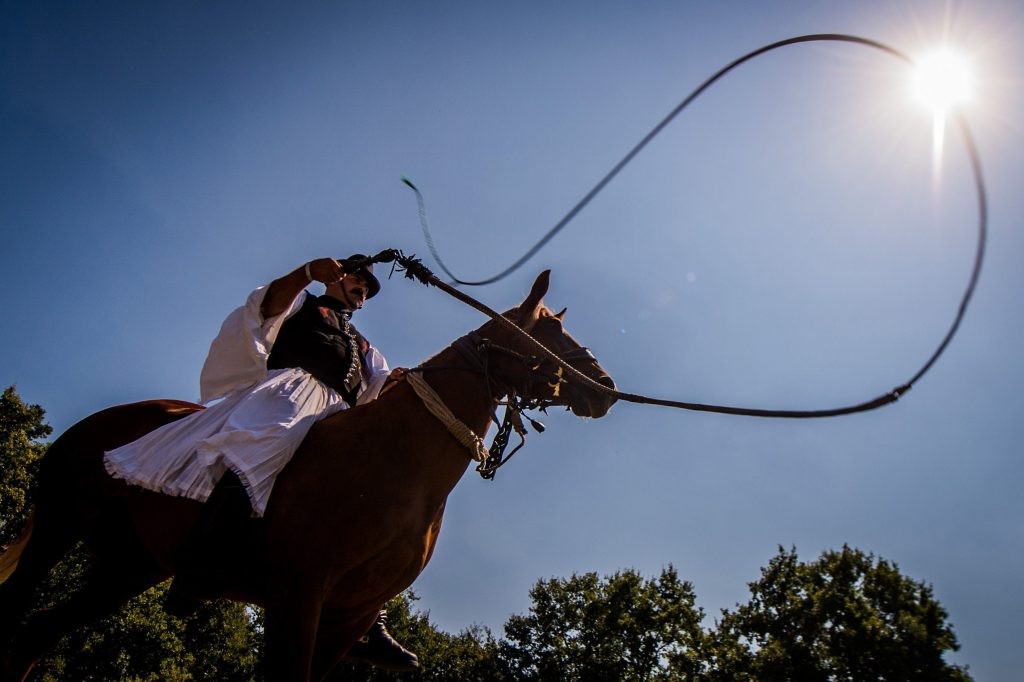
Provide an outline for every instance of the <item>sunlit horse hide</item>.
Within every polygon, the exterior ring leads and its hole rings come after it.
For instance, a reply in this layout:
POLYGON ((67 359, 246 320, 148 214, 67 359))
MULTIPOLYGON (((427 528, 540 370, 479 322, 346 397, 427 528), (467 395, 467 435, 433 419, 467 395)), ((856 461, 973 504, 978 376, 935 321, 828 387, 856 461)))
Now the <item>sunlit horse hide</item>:
MULTIPOLYGON (((265 543, 239 563, 229 597, 265 606, 266 668, 270 680, 318 680, 325 677, 373 622, 382 604, 412 584, 429 560, 438 535, 447 497, 471 462, 470 451, 450 433, 405 380, 373 402, 338 413, 316 424, 277 481, 264 519, 265 543)), ((177 401, 150 401, 111 408, 82 420, 53 443, 42 463, 32 534, 11 577, 0 588, 0 646, 6 653, 2 680, 23 680, 36 660, 67 631, 108 614, 131 597, 174 573, 176 556, 201 507, 197 502, 133 488, 106 475, 102 463, 102 453, 201 407, 177 401), (84 539, 95 554, 95 569, 85 587, 60 606, 20 623, 43 576, 77 541, 84 539)), ((602 417, 615 400, 550 378, 560 375, 552 362, 533 359, 528 343, 505 325, 491 320, 474 333, 493 342, 481 350, 486 376, 454 344, 421 365, 421 375, 457 419, 483 438, 498 400, 507 393, 567 407, 579 416, 602 417)), ((525 302, 504 314, 583 374, 611 388, 615 384, 593 357, 564 330, 562 318, 541 303, 548 287, 548 272, 540 274, 525 302)))

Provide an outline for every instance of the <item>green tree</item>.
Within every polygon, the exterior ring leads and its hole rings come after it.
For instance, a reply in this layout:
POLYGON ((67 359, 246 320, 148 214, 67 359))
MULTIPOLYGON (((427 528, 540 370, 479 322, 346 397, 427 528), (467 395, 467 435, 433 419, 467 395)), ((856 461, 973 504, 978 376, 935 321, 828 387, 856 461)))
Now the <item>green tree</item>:
POLYGON ((724 610, 715 634, 713 680, 929 680, 970 680, 965 668, 945 663, 943 653, 959 649, 945 610, 934 597, 932 587, 902 575, 895 564, 846 546, 839 551, 825 551, 816 562, 800 563, 795 549, 780 551, 762 571, 761 579, 750 584, 751 600, 732 611, 724 610))
POLYGON ((199 680, 214 682, 242 682, 260 679, 259 641, 261 637, 254 614, 244 604, 222 601, 205 602, 195 614, 182 621, 163 612, 163 602, 168 583, 164 583, 141 594, 116 613, 62 639, 36 666, 32 679, 41 682, 59 682, 85 680, 123 680, 135 682, 181 682, 199 680))
POLYGON ((575 574, 567 579, 540 580, 531 591, 532 604, 528 615, 513 615, 505 625, 506 640, 501 643, 501 656, 515 680, 646 680, 695 678, 703 667, 706 636, 700 625, 704 613, 696 605, 691 583, 680 581, 675 569, 669 565, 657 579, 646 580, 631 568, 602 579, 595 573, 575 574))
POLYGON ((0 402, 0 547, 6 546, 19 537, 30 510, 32 486, 39 461, 46 449, 46 445, 37 441, 50 435, 53 429, 44 422, 44 410, 38 405, 29 405, 24 402, 12 386, 4 390, 0 402))

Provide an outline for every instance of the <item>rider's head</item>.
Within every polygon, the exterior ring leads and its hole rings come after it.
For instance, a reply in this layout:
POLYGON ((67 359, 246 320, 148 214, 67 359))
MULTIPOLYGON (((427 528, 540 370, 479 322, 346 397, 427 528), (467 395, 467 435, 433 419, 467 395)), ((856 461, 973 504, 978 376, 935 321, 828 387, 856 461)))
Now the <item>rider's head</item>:
MULTIPOLYGON (((326 294, 343 302, 349 310, 353 311, 362 307, 366 301, 376 295, 381 287, 380 283, 373 273, 372 264, 367 264, 352 272, 347 274, 338 282, 327 285, 326 294)), ((345 263, 364 260, 365 256, 361 254, 356 254, 341 262, 345 263)))

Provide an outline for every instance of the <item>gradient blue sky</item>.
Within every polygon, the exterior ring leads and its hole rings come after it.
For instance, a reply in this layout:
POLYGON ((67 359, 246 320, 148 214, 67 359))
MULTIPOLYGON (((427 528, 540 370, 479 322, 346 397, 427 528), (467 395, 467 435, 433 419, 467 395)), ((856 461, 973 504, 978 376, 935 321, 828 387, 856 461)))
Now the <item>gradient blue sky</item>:
MULTIPOLYGON (((301 2, 1 3, 0 16, 0 208, 3 332, 0 336, 0 382, 43 406, 58 433, 82 417, 112 404, 156 397, 196 398, 199 367, 221 320, 254 287, 315 257, 394 247, 426 256, 412 195, 398 179, 408 173, 426 194, 438 245, 457 274, 468 279, 490 276, 519 256, 692 88, 731 59, 768 42, 804 33, 843 32, 880 40, 912 54, 948 39, 972 57, 980 80, 968 114, 984 161, 991 197, 991 245, 982 280, 961 332, 932 371, 897 405, 864 415, 814 422, 763 421, 621 404, 600 421, 581 421, 559 411, 492 484, 469 474, 453 494, 434 560, 414 587, 436 623, 453 632, 475 621, 499 630, 509 614, 526 611, 530 586, 540 577, 633 567, 650 576, 670 562, 691 582, 710 617, 738 602, 779 545, 794 545, 806 560, 846 543, 896 561, 907 575, 933 583, 963 645, 952 661, 969 664, 977 679, 1011 679, 1024 665, 1018 641, 1024 616, 1021 425, 1024 346, 1021 123, 1024 5, 994 0, 953 3, 881 0, 872 2, 301 2)), ((787 408, 828 407, 870 398, 910 378, 945 332, 968 274, 975 235, 974 197, 962 143, 949 139, 940 173, 933 168, 930 119, 910 98, 901 64, 861 46, 799 45, 758 60, 720 83, 681 117, 533 261, 505 281, 470 292, 498 309, 520 301, 541 268, 554 269, 549 304, 569 307, 567 324, 627 390, 686 400, 787 408)), ((396 278, 356 321, 395 365, 414 365, 483 320, 477 313, 438 293, 396 278)))

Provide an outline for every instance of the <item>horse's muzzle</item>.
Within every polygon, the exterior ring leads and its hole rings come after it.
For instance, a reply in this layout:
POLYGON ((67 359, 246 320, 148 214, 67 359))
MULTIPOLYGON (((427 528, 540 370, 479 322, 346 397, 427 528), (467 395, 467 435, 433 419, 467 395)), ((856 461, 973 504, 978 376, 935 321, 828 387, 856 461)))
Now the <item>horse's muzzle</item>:
MULTIPOLYGON (((570 409, 576 415, 582 417, 599 418, 604 416, 616 401, 615 397, 597 391, 581 388, 578 391, 578 399, 571 402, 570 409)), ((591 377, 594 381, 614 390, 616 386, 612 378, 602 371, 599 376, 591 377)))

